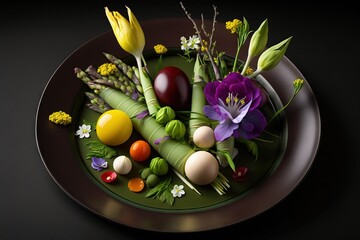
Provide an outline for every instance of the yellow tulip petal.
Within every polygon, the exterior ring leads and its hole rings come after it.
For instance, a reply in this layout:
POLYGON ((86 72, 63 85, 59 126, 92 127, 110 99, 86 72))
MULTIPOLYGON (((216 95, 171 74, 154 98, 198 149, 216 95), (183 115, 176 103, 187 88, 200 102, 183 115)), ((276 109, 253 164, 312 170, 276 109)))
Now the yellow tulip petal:
POLYGON ((139 23, 134 15, 130 9, 130 8, 126 7, 128 12, 129 21, 125 18, 117 11, 111 12, 106 6, 105 8, 106 15, 112 27, 115 36, 118 42, 123 49, 127 52, 133 55, 137 58, 140 58, 145 45, 145 39, 143 31, 139 23))

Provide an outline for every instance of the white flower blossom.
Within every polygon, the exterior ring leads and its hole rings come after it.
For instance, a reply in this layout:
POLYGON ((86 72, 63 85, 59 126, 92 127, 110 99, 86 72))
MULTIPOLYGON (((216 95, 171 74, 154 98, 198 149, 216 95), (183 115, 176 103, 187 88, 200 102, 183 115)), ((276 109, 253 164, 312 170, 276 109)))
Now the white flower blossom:
POLYGON ((188 43, 187 39, 183 36, 180 38, 181 42, 181 48, 182 50, 187 51, 189 49, 188 44, 188 43))
POLYGON ((192 35, 194 36, 190 36, 189 39, 187 39, 183 36, 180 38, 181 42, 181 49, 185 51, 192 50, 199 50, 200 48, 200 39, 198 35, 192 35))
POLYGON ((185 194, 185 191, 183 190, 184 186, 182 185, 174 185, 173 190, 172 188, 171 192, 174 198, 175 197, 180 197, 185 194))
POLYGON ((91 129, 91 125, 82 124, 84 125, 78 127, 80 128, 76 131, 76 136, 79 136, 79 138, 89 138, 90 136, 91 129))
POLYGON ((200 38, 196 35, 192 35, 194 36, 189 37, 188 43, 188 47, 191 49, 193 49, 197 50, 201 47, 199 46, 200 42, 200 38))

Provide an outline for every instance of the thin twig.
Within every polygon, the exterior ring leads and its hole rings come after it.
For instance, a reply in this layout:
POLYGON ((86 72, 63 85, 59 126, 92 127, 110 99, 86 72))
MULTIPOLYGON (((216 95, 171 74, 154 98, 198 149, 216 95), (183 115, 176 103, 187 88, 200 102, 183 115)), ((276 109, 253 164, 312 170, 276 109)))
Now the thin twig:
POLYGON ((177 176, 189 187, 193 190, 200 195, 202 194, 189 182, 178 172, 174 169, 172 167, 172 169, 177 176))
MULTIPOLYGON (((189 13, 188 12, 182 3, 181 1, 180 4, 184 12, 189 19, 193 24, 195 31, 198 36, 201 43, 202 44, 203 44, 203 40, 201 34, 201 32, 197 26, 197 25, 193 19, 191 18, 191 14, 189 13)), ((206 52, 212 65, 216 80, 220 79, 221 77, 218 67, 214 61, 212 54, 209 49, 208 47, 206 50, 206 52)), ((215 29, 217 10, 216 12, 216 8, 214 5, 215 16, 214 16, 212 33, 210 34, 213 35, 215 30, 215 29)), ((202 30, 203 30, 205 35, 206 35, 206 32, 203 25, 202 30)), ((211 37, 211 43, 212 41, 212 36, 211 37)), ((211 45, 208 46, 211 47, 211 45)), ((202 18, 203 20, 203 17, 202 18)))
POLYGON ((213 4, 214 14, 212 24, 212 28, 211 33, 207 33, 206 29, 205 28, 203 13, 201 16, 202 20, 202 29, 204 33, 209 39, 209 46, 212 46, 213 42, 213 37, 215 32, 217 20, 216 19, 217 15, 219 14, 216 9, 218 8, 214 5, 213 4))

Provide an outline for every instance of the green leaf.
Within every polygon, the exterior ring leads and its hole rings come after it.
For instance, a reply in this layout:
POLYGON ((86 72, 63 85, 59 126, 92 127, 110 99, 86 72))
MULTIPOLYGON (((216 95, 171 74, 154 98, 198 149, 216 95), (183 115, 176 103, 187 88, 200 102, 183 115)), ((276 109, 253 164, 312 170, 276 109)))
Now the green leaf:
POLYGON ((233 159, 231 155, 227 150, 225 153, 225 156, 227 160, 229 165, 232 169, 234 172, 235 170, 235 165, 233 161, 233 159))
POLYGON ((116 156, 117 155, 117 151, 114 149, 106 145, 105 145, 98 141, 91 141, 86 144, 89 148, 91 150, 87 153, 87 157, 85 158, 89 159, 92 157, 97 157, 109 159, 116 156))
POLYGON ((246 140, 245 142, 244 140, 245 146, 246 144, 247 149, 255 158, 256 161, 258 158, 258 148, 256 143, 252 141, 246 140))
POLYGON ((161 202, 166 202, 171 205, 174 203, 174 200, 172 195, 171 192, 170 184, 172 179, 171 177, 167 177, 152 188, 145 196, 148 197, 158 198, 161 202))
POLYGON ((231 154, 230 155, 229 151, 223 150, 219 151, 218 150, 218 154, 219 154, 223 155, 226 159, 229 165, 234 172, 235 172, 235 167, 236 167, 233 161, 231 154))
POLYGON ((156 198, 159 193, 159 188, 156 187, 159 185, 157 185, 149 191, 145 196, 146 197, 151 197, 156 198))
POLYGON ((169 188, 160 195, 159 197, 162 202, 164 202, 164 201, 171 205, 173 205, 174 201, 174 198, 171 192, 171 189, 169 185, 169 188))

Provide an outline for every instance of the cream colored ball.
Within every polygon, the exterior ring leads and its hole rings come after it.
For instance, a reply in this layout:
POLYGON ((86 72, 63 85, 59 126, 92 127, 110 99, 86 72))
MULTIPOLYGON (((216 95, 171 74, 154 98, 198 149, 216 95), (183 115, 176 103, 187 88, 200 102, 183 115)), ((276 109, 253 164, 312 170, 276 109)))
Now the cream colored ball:
POLYGON ((214 155, 206 151, 197 151, 190 156, 187 160, 185 164, 185 174, 190 181, 198 185, 206 185, 211 183, 215 180, 218 175, 219 171, 219 166, 218 162, 214 156, 214 155))
POLYGON ((215 140, 214 132, 212 128, 207 126, 201 126, 195 130, 193 136, 193 140, 194 144, 200 148, 210 148, 214 146, 216 141, 215 140))

